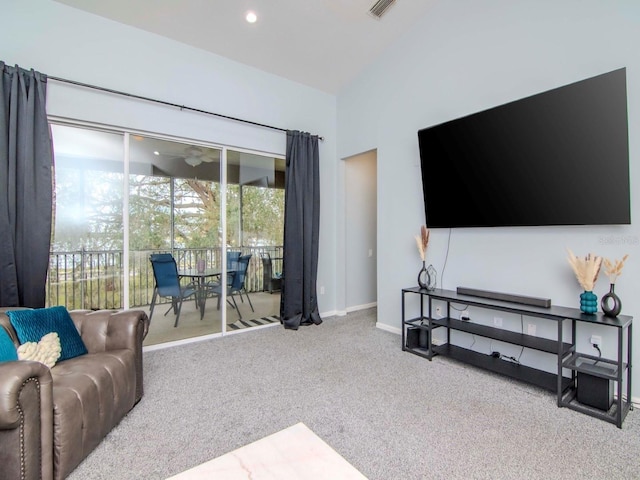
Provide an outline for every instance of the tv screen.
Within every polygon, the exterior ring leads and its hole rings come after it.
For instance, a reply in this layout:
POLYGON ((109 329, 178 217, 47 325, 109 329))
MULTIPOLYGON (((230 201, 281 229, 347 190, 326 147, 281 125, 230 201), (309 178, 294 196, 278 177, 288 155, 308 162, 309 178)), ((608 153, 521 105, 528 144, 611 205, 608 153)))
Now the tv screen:
POLYGON ((428 228, 474 227, 630 224, 630 200, 626 78, 626 68, 610 72, 424 129, 418 131, 426 221, 428 228))

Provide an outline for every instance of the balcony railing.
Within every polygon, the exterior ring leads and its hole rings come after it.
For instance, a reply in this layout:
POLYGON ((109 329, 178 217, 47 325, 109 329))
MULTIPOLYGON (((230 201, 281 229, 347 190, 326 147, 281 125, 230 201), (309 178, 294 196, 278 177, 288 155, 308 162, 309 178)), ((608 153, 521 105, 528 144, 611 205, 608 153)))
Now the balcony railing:
MULTIPOLYGON (((125 269, 123 251, 91 251, 83 249, 79 251, 61 252, 51 252, 46 288, 47 306, 62 305, 70 309, 120 309, 124 307, 123 294, 123 273, 125 269)), ((153 294, 154 278, 149 258, 150 253, 158 253, 157 250, 129 251, 129 265, 126 269, 129 276, 129 306, 136 307, 149 305, 153 294)), ((250 292, 259 292, 264 291, 262 255, 268 253, 274 260, 273 271, 282 272, 282 245, 273 247, 245 247, 229 249, 252 255, 245 281, 245 287, 250 292)), ((172 251, 179 269, 195 268, 198 259, 204 259, 208 268, 221 268, 221 248, 205 249, 177 249, 172 251)))

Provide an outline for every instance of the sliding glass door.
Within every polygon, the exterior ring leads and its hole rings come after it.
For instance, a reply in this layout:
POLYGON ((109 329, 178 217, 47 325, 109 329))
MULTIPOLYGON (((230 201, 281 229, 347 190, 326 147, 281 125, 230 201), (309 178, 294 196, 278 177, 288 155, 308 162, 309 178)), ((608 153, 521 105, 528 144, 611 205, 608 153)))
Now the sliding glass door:
POLYGON ((47 304, 77 308, 100 309, 142 308, 150 314, 154 303, 151 325, 145 346, 274 323, 278 322, 284 203, 284 159, 251 152, 146 135, 95 129, 72 125, 53 124, 55 166, 54 230, 47 290, 47 304), (166 252, 175 260, 180 286, 188 292, 180 305, 167 295, 154 295, 155 279, 149 256, 166 252), (238 256, 248 259, 245 269, 237 266, 238 256))

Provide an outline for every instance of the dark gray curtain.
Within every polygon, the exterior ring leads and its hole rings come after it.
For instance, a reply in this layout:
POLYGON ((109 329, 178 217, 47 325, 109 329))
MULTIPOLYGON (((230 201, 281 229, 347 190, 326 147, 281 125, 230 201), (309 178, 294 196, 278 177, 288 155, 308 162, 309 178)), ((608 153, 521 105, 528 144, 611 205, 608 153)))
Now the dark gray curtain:
POLYGON ((0 84, 0 306, 22 306, 38 308, 45 306, 45 287, 49 258, 52 218, 52 184, 53 152, 49 125, 46 114, 46 76, 32 70, 6 66, 4 62, 0 62, 1 79, 0 84))
POLYGON ((281 321, 286 329, 297 330, 300 325, 322 324, 318 310, 316 286, 317 278, 319 229, 319 162, 318 137, 307 133, 288 130, 286 148, 284 240, 283 257, 283 268, 280 313, 281 321))

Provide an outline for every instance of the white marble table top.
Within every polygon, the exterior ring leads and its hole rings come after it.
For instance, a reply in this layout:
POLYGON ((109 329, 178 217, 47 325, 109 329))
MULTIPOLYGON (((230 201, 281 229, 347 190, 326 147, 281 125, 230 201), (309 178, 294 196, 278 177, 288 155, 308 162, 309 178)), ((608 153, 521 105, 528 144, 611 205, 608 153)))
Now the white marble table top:
POLYGON ((301 422, 288 428, 171 477, 166 480, 248 480, 367 480, 364 476, 327 444, 301 422))

